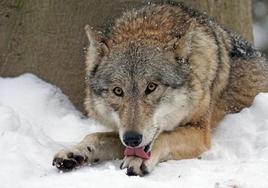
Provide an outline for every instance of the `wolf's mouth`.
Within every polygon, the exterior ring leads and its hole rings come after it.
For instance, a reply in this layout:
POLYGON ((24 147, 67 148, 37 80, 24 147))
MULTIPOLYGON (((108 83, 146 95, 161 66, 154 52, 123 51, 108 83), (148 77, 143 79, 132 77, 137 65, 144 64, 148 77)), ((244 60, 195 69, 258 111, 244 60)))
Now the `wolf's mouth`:
POLYGON ((150 144, 146 145, 145 147, 131 148, 125 148, 124 155, 127 156, 134 156, 145 159, 149 159, 151 154, 150 150, 149 152, 150 144))
POLYGON ((159 134, 159 130, 158 128, 154 136, 153 137, 152 141, 148 144, 142 147, 135 148, 131 147, 126 147, 124 153, 125 156, 135 156, 145 159, 149 159, 151 155, 150 149, 151 151, 151 145, 155 139, 158 135, 159 134))

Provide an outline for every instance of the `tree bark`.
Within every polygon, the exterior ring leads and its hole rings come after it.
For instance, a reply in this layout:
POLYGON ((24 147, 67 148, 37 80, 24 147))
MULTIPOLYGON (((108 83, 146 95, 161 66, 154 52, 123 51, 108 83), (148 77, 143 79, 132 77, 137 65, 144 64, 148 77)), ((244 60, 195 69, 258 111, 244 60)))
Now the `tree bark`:
MULTIPOLYGON (((35 74, 39 77, 59 87, 71 100, 78 109, 83 111, 84 86, 84 48, 87 44, 87 40, 84 32, 84 26, 88 24, 100 30, 111 24, 115 18, 119 16, 124 10, 141 6, 149 2, 145 0, 61 0, 0 0, 0 76, 7 77, 17 76, 23 73, 30 72, 35 74)), ((186 4, 190 5, 213 16, 221 23, 229 29, 240 33, 250 41, 252 41, 251 14, 251 0, 219 1, 221 0, 184 0, 186 4)), ((155 2, 160 0, 150 1, 155 2)))
POLYGON ((180 0, 182 1, 186 4, 191 6, 211 16, 212 17, 228 29, 230 30, 238 33, 245 37, 247 40, 253 43, 252 20, 252 1, 250 0, 180 0))

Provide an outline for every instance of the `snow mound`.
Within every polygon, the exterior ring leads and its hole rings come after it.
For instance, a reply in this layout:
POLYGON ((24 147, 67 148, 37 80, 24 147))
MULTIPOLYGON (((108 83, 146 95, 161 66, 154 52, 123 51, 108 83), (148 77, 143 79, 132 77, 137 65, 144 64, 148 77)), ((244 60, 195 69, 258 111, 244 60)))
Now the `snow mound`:
POLYGON ((31 74, 25 74, 16 78, 0 78, 0 152, 0 188, 26 188, 33 187, 38 188, 59 187, 70 188, 107 187, 112 186, 117 188, 134 187, 155 187, 168 188, 173 187, 194 188, 198 187, 211 188, 228 188, 233 187, 242 188, 268 188, 267 176, 268 172, 268 94, 261 93, 255 99, 253 105, 237 114, 228 115, 214 132, 212 143, 212 149, 204 154, 201 160, 196 159, 176 161, 170 161, 159 164, 151 174, 145 177, 129 177, 125 175, 125 171, 119 169, 120 161, 111 161, 98 165, 90 166, 67 173, 59 173, 51 164, 54 153, 63 147, 67 147, 79 141, 87 134, 98 131, 105 131, 104 127, 92 120, 84 118, 74 107, 63 93, 56 87, 43 81, 31 74))

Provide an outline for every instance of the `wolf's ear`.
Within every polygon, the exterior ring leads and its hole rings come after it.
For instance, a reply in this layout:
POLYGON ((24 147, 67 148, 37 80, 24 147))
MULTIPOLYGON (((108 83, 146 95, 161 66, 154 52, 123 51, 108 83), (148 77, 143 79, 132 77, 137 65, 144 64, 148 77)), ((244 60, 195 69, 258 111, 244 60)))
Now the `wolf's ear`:
POLYGON ((88 39, 89 41, 89 45, 87 50, 86 59, 86 67, 87 71, 90 71, 95 68, 93 67, 99 66, 96 64, 99 64, 102 58, 103 57, 109 53, 109 51, 110 51, 108 46, 104 39, 104 38, 101 34, 94 31, 93 31, 89 25, 86 25, 85 27, 85 31, 88 39))
POLYGON ((184 24, 183 25, 179 30, 179 37, 178 37, 172 41, 172 48, 175 54, 175 56, 180 58, 187 59, 190 55, 192 51, 192 39, 194 31, 194 29, 196 25, 196 21, 195 19, 191 19, 184 24))

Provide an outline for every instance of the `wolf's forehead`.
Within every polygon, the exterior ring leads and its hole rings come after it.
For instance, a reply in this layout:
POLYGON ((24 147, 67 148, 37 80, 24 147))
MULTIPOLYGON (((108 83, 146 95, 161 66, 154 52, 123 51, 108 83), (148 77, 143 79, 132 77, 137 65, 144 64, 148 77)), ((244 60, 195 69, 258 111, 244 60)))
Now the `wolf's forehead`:
POLYGON ((151 48, 153 47, 137 46, 127 46, 123 48, 125 49, 116 48, 111 54, 111 60, 120 65, 125 64, 129 65, 130 66, 136 65, 136 66, 140 65, 144 65, 145 66, 159 59, 163 59, 163 52, 157 51, 158 50, 151 48))
POLYGON ((120 81, 121 80, 126 81, 135 79, 136 80, 157 81, 172 87, 177 87, 182 83, 185 76, 180 67, 170 55, 169 57, 163 52, 153 49, 148 48, 143 50, 130 48, 130 49, 126 50, 123 52, 118 52, 113 55, 107 64, 110 64, 110 67, 113 67, 110 75, 112 80, 116 80, 120 81))
POLYGON ((168 63, 161 53, 158 53, 150 49, 143 49, 145 50, 129 48, 128 50, 114 54, 112 58, 110 63, 112 63, 114 67, 114 72, 113 76, 121 75, 130 78, 139 78, 155 76, 156 78, 161 72, 161 68, 162 70, 164 66, 168 67, 168 63))

